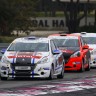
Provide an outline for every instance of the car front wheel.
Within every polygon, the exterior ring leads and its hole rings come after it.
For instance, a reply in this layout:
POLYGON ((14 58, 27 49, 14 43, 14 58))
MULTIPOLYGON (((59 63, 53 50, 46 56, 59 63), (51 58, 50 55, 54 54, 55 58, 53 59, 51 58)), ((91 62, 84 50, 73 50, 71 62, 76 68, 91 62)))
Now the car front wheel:
POLYGON ((53 65, 50 71, 50 74, 48 78, 50 80, 54 79, 53 78, 53 73, 54 69, 53 71, 53 65))
POLYGON ((90 71, 90 62, 91 60, 89 58, 88 63, 88 68, 87 66, 86 71, 90 71))
POLYGON ((62 68, 61 74, 57 75, 57 78, 62 79, 63 79, 64 75, 64 65, 62 68))
POLYGON ((80 70, 80 72, 84 72, 85 71, 84 66, 84 61, 82 59, 82 64, 80 70))

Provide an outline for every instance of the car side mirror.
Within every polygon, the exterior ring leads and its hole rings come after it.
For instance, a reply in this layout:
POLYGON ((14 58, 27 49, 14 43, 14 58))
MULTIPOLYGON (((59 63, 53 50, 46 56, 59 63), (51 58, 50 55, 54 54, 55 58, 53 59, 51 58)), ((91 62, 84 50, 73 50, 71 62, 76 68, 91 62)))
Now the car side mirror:
POLYGON ((2 49, 1 52, 3 55, 5 53, 6 49, 2 49))
POLYGON ((60 50, 56 49, 58 50, 54 50, 53 52, 54 56, 56 54, 60 54, 60 50))
POLYGON ((88 49, 90 47, 88 45, 84 45, 83 48, 84 49, 88 49))

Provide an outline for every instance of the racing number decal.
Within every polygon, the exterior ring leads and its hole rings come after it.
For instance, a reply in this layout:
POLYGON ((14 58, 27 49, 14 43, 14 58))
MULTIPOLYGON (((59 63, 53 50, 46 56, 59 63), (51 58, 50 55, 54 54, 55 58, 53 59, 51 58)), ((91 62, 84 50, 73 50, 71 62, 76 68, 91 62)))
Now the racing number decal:
POLYGON ((64 59, 60 56, 58 60, 59 65, 62 65, 63 60, 64 59))

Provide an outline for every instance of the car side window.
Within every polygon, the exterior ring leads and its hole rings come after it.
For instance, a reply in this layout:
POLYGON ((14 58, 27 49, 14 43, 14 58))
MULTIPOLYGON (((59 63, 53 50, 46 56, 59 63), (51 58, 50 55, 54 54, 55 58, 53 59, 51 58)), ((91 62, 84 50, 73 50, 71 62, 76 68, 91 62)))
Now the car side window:
POLYGON ((51 50, 52 52, 57 49, 53 41, 49 42, 51 43, 51 50))
POLYGON ((81 37, 80 39, 81 41, 81 45, 84 46, 85 44, 83 39, 81 37))
POLYGON ((83 38, 81 36, 81 39, 84 45, 86 45, 87 44, 83 38))

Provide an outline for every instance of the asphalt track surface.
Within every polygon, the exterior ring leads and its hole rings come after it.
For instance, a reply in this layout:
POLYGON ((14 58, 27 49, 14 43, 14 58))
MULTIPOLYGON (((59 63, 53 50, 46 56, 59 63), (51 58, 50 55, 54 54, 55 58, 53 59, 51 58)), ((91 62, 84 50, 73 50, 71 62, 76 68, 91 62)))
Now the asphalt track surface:
MULTIPOLYGON (((64 77, 63 79, 57 79, 56 76, 53 80, 39 79, 31 79, 27 78, 17 79, 10 79, 6 81, 0 81, 0 96, 96 96, 96 68, 92 69, 90 71, 86 71, 82 73, 76 72, 65 72, 64 77)), ((3 46, 8 46, 8 44, 3 44, 2 47, 3 49, 3 46)))
POLYGON ((46 96, 44 95, 49 96, 96 96, 96 68, 92 69, 90 71, 86 71, 82 73, 76 72, 65 72, 64 77, 63 79, 57 79, 56 76, 53 80, 39 79, 33 79, 25 78, 19 79, 21 78, 17 79, 10 79, 7 81, 0 81, 0 96, 46 96))

